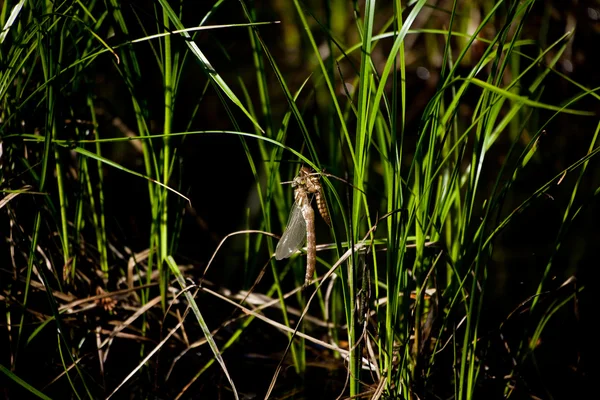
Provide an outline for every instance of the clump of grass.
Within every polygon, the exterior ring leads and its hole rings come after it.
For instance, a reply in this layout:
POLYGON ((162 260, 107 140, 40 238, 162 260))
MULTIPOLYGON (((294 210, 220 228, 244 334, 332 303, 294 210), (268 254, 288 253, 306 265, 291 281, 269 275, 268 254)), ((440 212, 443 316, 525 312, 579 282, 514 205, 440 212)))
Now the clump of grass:
MULTIPOLYGON (((332 360, 344 377, 335 389, 340 395, 405 398, 430 396, 468 398, 481 394, 518 395, 526 386, 533 396, 548 388, 529 386, 529 374, 550 321, 576 302, 583 288, 558 265, 573 227, 600 190, 588 171, 596 156, 599 125, 594 126, 590 103, 598 100, 597 92, 561 73, 558 65, 574 46, 572 30, 541 46, 527 27, 537 12, 536 1, 467 3, 453 2, 448 9, 435 7, 423 0, 392 4, 328 2, 321 8, 296 1, 278 5, 279 27, 248 2, 240 2, 238 15, 226 15, 225 1, 210 6, 161 0, 149 8, 111 2, 3 2, 0 18, 1 73, 0 77, 2 222, 7 244, 2 250, 2 296, 9 350, 0 360, 0 368, 15 394, 22 388, 37 396, 111 397, 127 390, 138 396, 149 395, 150 386, 160 395, 179 398, 200 385, 208 396, 224 389, 235 396, 256 389, 268 397, 277 392, 284 364, 292 365, 297 376, 310 376, 312 354, 332 360), (189 241, 188 214, 200 221, 214 211, 196 208, 207 196, 219 197, 219 189, 205 183, 218 169, 188 171, 190 149, 216 138, 236 139, 253 183, 254 203, 248 206, 246 229, 199 245, 211 256, 199 261, 205 272, 191 266, 178 245, 189 241), (315 285, 302 293, 304 257, 276 263, 274 233, 283 230, 293 199, 291 189, 279 183, 292 179, 301 163, 320 172, 333 222, 332 230, 318 228, 320 247, 315 285), (541 256, 543 268, 526 272, 532 280, 499 317, 489 312, 507 252, 502 235, 550 199, 556 199, 555 233, 541 256), (285 334, 267 378, 247 386, 228 354, 247 354, 243 344, 257 342, 266 326, 285 334), (545 147, 562 119, 581 121, 584 145, 556 170, 531 178, 545 157, 545 147), (141 238, 132 249, 116 210, 131 198, 130 216, 142 216, 147 223, 132 223, 141 238), (116 116, 95 81, 106 74, 112 101, 130 111, 126 122, 116 116), (28 368, 38 361, 35 349, 50 342, 42 359, 52 367, 34 377, 28 368), (279 52, 269 32, 278 30, 284 43, 295 43, 295 54, 279 52), (115 181, 148 182, 137 189, 115 194, 115 181), (547 94, 562 83, 570 86, 570 96, 559 99, 547 94), (198 106, 190 105, 186 86, 198 82, 198 106), (226 267, 242 279, 215 280, 226 267), (209 108, 222 110, 222 120, 207 118, 209 108), (513 324, 523 326, 519 334, 508 335, 513 324), (206 343, 211 350, 189 356, 206 343), (134 344, 120 358, 122 343, 134 344), (231 44, 248 43, 244 53, 231 44), (210 377, 224 374, 222 385, 210 377), (189 183, 201 173, 204 181, 189 183), (185 319, 190 309, 196 320, 185 319)), ((211 145, 210 152, 232 155, 234 145, 211 145)))

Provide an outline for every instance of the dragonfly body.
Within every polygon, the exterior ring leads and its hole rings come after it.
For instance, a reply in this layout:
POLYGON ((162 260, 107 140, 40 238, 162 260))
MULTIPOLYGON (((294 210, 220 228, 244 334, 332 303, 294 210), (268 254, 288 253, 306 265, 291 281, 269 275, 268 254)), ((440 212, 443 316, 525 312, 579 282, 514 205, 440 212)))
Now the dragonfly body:
POLYGON ((294 202, 287 226, 277 246, 276 253, 276 259, 280 260, 289 257, 301 246, 304 241, 304 235, 306 235, 307 249, 307 267, 305 277, 305 286, 309 285, 315 270, 316 260, 316 240, 314 223, 315 223, 314 211, 310 203, 310 195, 315 195, 319 212, 327 224, 330 225, 330 218, 323 195, 321 186, 318 175, 315 175, 308 167, 302 167, 299 173, 292 182, 292 186, 294 189, 294 202))
POLYGON ((306 223, 307 260, 307 266, 305 276, 305 282, 304 286, 308 286, 310 283, 314 274, 316 263, 316 247, 315 222, 315 215, 305 190, 299 189, 297 188, 295 192, 295 197, 298 197, 299 203, 300 204, 303 218, 306 223))
POLYGON ((300 171, 299 177, 308 193, 315 194, 318 209, 323 219, 327 224, 329 226, 331 226, 330 216, 328 212, 325 200, 323 194, 323 190, 318 175, 312 173, 310 169, 306 167, 302 167, 300 171))

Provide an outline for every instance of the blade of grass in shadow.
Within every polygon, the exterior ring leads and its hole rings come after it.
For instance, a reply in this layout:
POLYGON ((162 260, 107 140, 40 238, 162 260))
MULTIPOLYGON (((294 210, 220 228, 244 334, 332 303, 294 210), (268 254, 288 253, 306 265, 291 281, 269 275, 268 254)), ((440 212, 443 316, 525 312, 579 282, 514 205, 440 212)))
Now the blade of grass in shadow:
MULTIPOLYGON (((150 134, 149 124, 147 120, 149 111, 146 105, 146 99, 140 94, 138 89, 142 84, 143 80, 142 71, 136 50, 131 42, 126 42, 121 50, 121 64, 117 70, 121 75, 130 95, 131 104, 133 108, 139 137, 144 138, 150 134)), ((146 285, 151 282, 152 271, 157 268, 158 260, 157 249, 159 245, 157 237, 158 228, 156 224, 158 217, 156 192, 152 182, 160 181, 160 172, 153 140, 141 140, 142 154, 146 176, 150 179, 148 183, 148 199, 151 209, 151 226, 148 246, 151 251, 147 261, 147 272, 146 285)), ((128 25, 128 20, 122 12, 120 3, 116 0, 110 0, 108 10, 112 15, 114 21, 126 39, 130 40, 130 29, 128 25)), ((149 288, 140 293, 142 304, 146 303, 151 297, 149 288)), ((143 343, 139 351, 142 358, 146 350, 143 343)), ((146 334, 147 325, 145 322, 142 326, 142 335, 146 334)))
MULTIPOLYGON (((554 247, 554 251, 547 264, 539 284, 536 294, 539 295, 542 291, 548 277, 554 261, 554 259, 560 248, 563 240, 576 214, 571 215, 571 213, 576 197, 589 163, 589 160, 585 160, 581 166, 579 175, 572 190, 570 198, 563 215, 563 219, 553 247, 554 247)), ((597 126, 589 146, 588 147, 588 154, 590 154, 594 151, 600 131, 600 122, 597 126)), ((533 300, 531 308, 532 313, 538 301, 538 296, 533 300)))
MULTIPOLYGON (((474 116, 481 114, 486 116, 477 123, 473 138, 473 147, 468 174, 467 189, 465 196, 464 230, 461 239, 463 243, 463 264, 459 269, 459 273, 466 275, 473 272, 473 278, 470 283, 469 298, 464 302, 466 309, 466 325, 462 340, 462 348, 459 387, 459 399, 471 399, 475 389, 475 385, 480 369, 480 364, 476 359, 479 341, 479 324, 484 295, 485 281, 487 277, 486 264, 491 254, 491 248, 482 246, 484 240, 475 241, 469 236, 470 232, 469 227, 476 223, 473 219, 477 199, 476 194, 482 184, 481 177, 483 162, 486 156, 485 140, 494 125, 499 103, 494 107, 495 100, 494 91, 490 87, 495 87, 501 82, 507 57, 502 57, 502 52, 496 51, 488 78, 488 86, 482 91, 474 112, 474 116), (475 259, 471 259, 465 245, 475 242, 476 247, 473 251, 476 255, 475 259)), ((509 9, 506 21, 496 36, 498 43, 498 49, 502 49, 507 40, 512 43, 516 40, 516 35, 509 39, 508 31, 511 27, 518 31, 524 20, 517 21, 515 17, 516 11, 516 4, 509 9)), ((486 213, 480 226, 485 226, 487 215, 486 213)))
MULTIPOLYGON (((50 133, 52 130, 52 124, 54 120, 54 115, 52 115, 53 103, 48 100, 54 98, 51 94, 51 89, 47 86, 45 100, 48 107, 48 111, 45 116, 46 118, 46 134, 44 137, 44 142, 42 160, 42 168, 38 185, 38 191, 43 193, 46 189, 46 184, 49 172, 50 164, 50 153, 53 146, 51 142, 54 137, 50 133)), ((27 268, 25 286, 23 297, 23 308, 27 307, 28 303, 30 286, 32 277, 32 271, 34 267, 40 233, 42 216, 42 211, 40 208, 35 215, 31 237, 31 243, 27 260, 27 268)), ((17 336, 15 355, 13 361, 13 366, 16 365, 19 348, 19 344, 25 319, 24 311, 21 315, 17 336)), ((45 66, 44 71, 46 74, 45 78, 48 79, 47 60, 43 51, 40 51, 40 57, 41 63, 45 66)), ((37 37, 37 48, 43 48, 43 38, 40 33, 37 37)), ((50 292, 50 286, 47 291, 50 292)))
MULTIPOLYGON (((61 359, 61 363, 70 385, 73 394, 78 398, 86 397, 90 399, 93 399, 88 383, 82 370, 74 360, 71 350, 73 346, 70 342, 70 338, 66 335, 69 331, 63 323, 62 317, 60 313, 58 305, 50 284, 43 268, 38 268, 39 277, 41 277, 42 283, 46 290, 45 291, 52 317, 48 319, 48 323, 53 320, 56 325, 56 331, 57 349, 61 359), (69 366, 73 366, 77 377, 77 381, 73 380, 69 371, 69 366), (77 388, 76 382, 84 388, 85 393, 81 396, 77 388)), ((29 337, 28 342, 32 340, 41 330, 37 330, 29 337)))
POLYGON ((47 396, 43 393, 32 386, 8 369, 4 365, 0 364, 0 372, 4 373, 8 378, 18 385, 22 387, 34 395, 41 399, 50 400, 51 398, 47 396))
POLYGON ((203 333, 216 359, 220 365, 230 384, 235 398, 238 399, 238 394, 233 381, 230 376, 224 361, 216 343, 214 340, 194 298, 190 292, 183 276, 179 270, 178 266, 174 259, 169 255, 166 260, 172 273, 176 278, 185 296, 189 306, 190 306, 203 333))
MULTIPOLYGON (((538 304, 547 284, 547 279, 557 257, 563 241, 566 237, 570 227, 574 220, 578 215, 581 208, 572 213, 576 197, 591 157, 587 157, 576 162, 581 166, 579 174, 571 192, 571 194, 563 215, 562 220, 553 245, 553 250, 546 265, 529 309, 529 315, 533 318, 537 309, 542 306, 538 304)), ((515 354, 515 358, 519 360, 519 365, 522 365, 528 357, 535 357, 534 353, 537 348, 542 334, 547 323, 554 313, 564 306, 571 298, 571 297, 557 304, 556 300, 550 305, 546 309, 543 314, 533 326, 533 332, 529 335, 524 335, 521 340, 515 354)), ((598 124, 588 147, 588 156, 599 153, 597 148, 594 151, 600 130, 600 124, 598 124)), ((566 171, 552 180, 562 180, 567 171, 566 171)), ((509 393, 512 389, 507 385, 504 393, 509 393)), ((600 188, 597 188, 593 196, 600 194, 600 188)), ((515 373, 517 366, 514 367, 512 373, 515 373)))
MULTIPOLYGON (((88 187, 88 195, 91 201, 90 206, 92 208, 94 228, 96 232, 96 239, 98 250, 100 254, 100 261, 101 269, 108 271, 108 242, 106 232, 105 203, 104 198, 104 181, 102 168, 102 164, 100 160, 96 160, 96 172, 97 180, 94 191, 90 184, 88 187), (94 193, 97 193, 98 199, 98 208, 94 207, 94 193)), ((98 126, 93 98, 87 97, 88 104, 94 128, 98 126)), ((96 154, 102 156, 100 143, 96 143, 94 150, 96 154)), ((96 139, 100 139, 98 129, 94 129, 93 132, 96 139)))

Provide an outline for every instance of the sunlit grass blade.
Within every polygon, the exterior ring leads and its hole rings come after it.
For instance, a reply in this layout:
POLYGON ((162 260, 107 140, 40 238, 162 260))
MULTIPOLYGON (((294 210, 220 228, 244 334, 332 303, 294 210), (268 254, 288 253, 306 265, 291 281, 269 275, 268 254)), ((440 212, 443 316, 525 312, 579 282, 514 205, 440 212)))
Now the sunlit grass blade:
POLYGON ((77 147, 72 150, 82 155, 96 160, 117 169, 125 172, 139 177, 147 180, 179 196, 185 200, 189 202, 190 200, 189 198, 180 193, 161 182, 137 172, 127 168, 115 162, 95 153, 93 153, 83 148, 77 147))
MULTIPOLYGON (((260 125, 245 107, 233 91, 221 76, 214 69, 197 44, 190 40, 186 40, 187 45, 203 66, 203 70, 231 101, 244 113, 255 126, 262 131, 260 125)), ((178 29, 183 30, 184 26, 169 4, 166 0, 158 0, 165 13, 173 24, 178 29)), ((184 38, 191 39, 189 34, 185 31, 181 31, 184 38)))
POLYGON ((166 261, 172 273, 177 280, 185 296, 187 301, 193 312, 199 325, 202 330, 207 341, 216 359, 220 365, 230 384, 235 398, 238 399, 238 394, 233 381, 230 376, 224 361, 215 341, 201 313, 197 304, 188 287, 183 276, 179 270, 179 268, 172 256, 168 256, 166 261))

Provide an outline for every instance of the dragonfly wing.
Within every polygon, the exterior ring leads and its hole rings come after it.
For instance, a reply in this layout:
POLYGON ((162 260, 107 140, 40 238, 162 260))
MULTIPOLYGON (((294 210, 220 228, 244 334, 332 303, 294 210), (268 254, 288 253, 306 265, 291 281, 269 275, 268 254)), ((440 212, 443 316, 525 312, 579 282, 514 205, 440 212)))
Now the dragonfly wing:
POLYGON ((277 260, 288 258, 302 245, 306 238, 306 223, 302 214, 301 207, 295 202, 294 202, 287 226, 282 236, 277 245, 275 256, 277 260))

